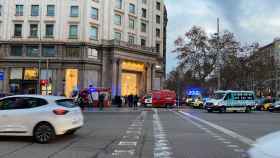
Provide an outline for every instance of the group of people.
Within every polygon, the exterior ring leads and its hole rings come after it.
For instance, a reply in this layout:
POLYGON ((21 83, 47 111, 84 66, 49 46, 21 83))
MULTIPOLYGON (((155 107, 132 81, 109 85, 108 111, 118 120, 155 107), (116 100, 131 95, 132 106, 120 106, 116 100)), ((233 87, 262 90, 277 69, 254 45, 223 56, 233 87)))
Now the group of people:
POLYGON ((120 97, 122 96, 116 96, 115 99, 115 104, 119 107, 125 106, 132 107, 136 108, 138 106, 139 98, 137 95, 135 95, 129 94, 131 95, 120 97))
MULTIPOLYGON (((94 100, 92 92, 89 89, 85 88, 87 89, 83 89, 79 91, 73 91, 72 94, 72 98, 74 98, 75 102, 83 109, 84 107, 88 107, 93 106, 94 102, 94 100)), ((98 108, 99 106, 100 110, 103 110, 104 107, 105 95, 106 94, 98 93, 98 108)))

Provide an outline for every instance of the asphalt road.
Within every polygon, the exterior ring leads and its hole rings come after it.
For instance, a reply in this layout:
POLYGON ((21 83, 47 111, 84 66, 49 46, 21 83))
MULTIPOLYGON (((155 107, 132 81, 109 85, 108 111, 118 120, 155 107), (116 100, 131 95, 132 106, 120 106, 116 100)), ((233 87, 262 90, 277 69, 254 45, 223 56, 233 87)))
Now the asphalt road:
POLYGON ((256 139, 269 133, 280 130, 280 113, 258 112, 248 113, 228 113, 224 114, 214 113, 207 113, 203 110, 195 109, 185 109, 178 111, 175 109, 171 110, 161 109, 140 109, 136 110, 120 109, 122 110, 115 109, 102 112, 94 110, 85 113, 85 126, 74 135, 70 136, 61 136, 49 144, 44 145, 33 143, 31 138, 19 137, 0 137, 0 158, 97 158, 241 158, 245 156, 247 151, 252 145, 256 139))

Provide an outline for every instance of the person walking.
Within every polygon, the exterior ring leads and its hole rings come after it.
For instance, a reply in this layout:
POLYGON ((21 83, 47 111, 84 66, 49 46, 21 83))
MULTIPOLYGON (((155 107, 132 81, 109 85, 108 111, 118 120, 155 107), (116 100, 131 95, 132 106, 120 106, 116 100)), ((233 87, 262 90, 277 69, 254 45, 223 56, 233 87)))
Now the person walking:
POLYGON ((137 95, 133 96, 133 107, 136 111, 138 105, 138 101, 139 99, 137 95))
POLYGON ((105 98, 104 94, 99 94, 98 103, 99 103, 99 107, 100 111, 102 111, 104 106, 104 98, 105 98))
POLYGON ((132 107, 133 105, 133 95, 131 93, 128 97, 128 103, 129 107, 132 107))

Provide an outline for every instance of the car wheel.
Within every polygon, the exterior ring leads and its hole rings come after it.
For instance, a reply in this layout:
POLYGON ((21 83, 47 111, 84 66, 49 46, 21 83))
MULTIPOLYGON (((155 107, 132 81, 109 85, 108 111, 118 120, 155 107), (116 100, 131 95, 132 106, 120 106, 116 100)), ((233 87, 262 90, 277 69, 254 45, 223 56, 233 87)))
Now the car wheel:
POLYGON ((203 104, 200 104, 199 106, 202 110, 203 108, 203 104))
POLYGON ((55 132, 52 126, 48 123, 40 123, 34 128, 34 132, 33 136, 35 141, 39 143, 44 144, 50 142, 55 136, 55 132))
POLYGON ((247 107, 245 111, 246 113, 250 113, 251 112, 251 108, 249 107, 247 107))
POLYGON ((225 113, 226 111, 226 107, 222 107, 219 111, 221 113, 225 113))

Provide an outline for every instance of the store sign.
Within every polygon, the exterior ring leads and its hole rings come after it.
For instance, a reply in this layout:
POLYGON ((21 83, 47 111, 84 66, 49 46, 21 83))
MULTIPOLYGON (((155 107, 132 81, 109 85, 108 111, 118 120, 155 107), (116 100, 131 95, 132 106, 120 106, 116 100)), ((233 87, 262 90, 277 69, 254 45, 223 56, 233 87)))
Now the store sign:
POLYGON ((0 81, 3 81, 4 79, 4 72, 0 72, 0 81))

